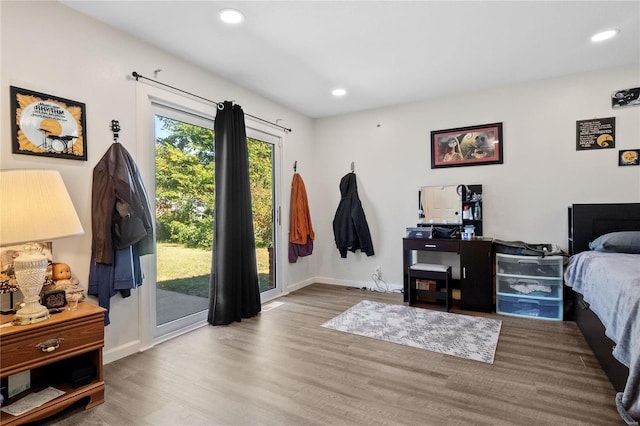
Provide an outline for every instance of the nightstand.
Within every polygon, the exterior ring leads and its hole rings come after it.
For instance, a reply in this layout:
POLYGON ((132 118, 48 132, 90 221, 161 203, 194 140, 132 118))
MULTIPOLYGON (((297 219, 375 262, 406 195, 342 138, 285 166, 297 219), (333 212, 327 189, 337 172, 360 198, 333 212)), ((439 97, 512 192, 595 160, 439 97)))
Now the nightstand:
MULTIPOLYGON (((58 412, 84 398, 88 397, 87 409, 104 402, 104 384, 102 358, 102 349, 104 345, 104 309, 84 301, 78 305, 76 310, 68 310, 52 315, 50 319, 35 324, 5 326, 0 328, 0 377, 4 378, 17 373, 29 370, 31 378, 31 388, 5 401, 5 406, 9 405, 32 392, 36 392, 51 386, 66 393, 19 416, 14 416, 4 412, 0 413, 0 425, 15 425, 40 420, 58 412), (72 379, 79 366, 84 366, 85 371, 91 371, 90 377, 80 383, 72 379)), ((5 323, 10 322, 14 316, 10 315, 1 317, 5 323)))

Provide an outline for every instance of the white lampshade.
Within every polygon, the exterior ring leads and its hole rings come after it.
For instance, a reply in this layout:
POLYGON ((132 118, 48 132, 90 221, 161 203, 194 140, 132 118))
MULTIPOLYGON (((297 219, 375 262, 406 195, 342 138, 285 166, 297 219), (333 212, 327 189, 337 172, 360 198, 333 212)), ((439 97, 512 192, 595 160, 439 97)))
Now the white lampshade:
POLYGON ((83 229, 72 202, 59 172, 54 170, 0 170, 0 245, 12 245, 29 242, 43 242, 83 234, 83 229))
POLYGON ((37 249, 34 243, 46 241, 83 234, 83 229, 60 174, 54 170, 0 170, 0 245, 14 245, 25 243, 25 248, 13 262, 17 284, 24 296, 24 306, 14 315, 14 323, 21 325, 32 324, 49 318, 48 309, 40 304, 40 292, 43 286, 47 267, 47 260, 37 249))

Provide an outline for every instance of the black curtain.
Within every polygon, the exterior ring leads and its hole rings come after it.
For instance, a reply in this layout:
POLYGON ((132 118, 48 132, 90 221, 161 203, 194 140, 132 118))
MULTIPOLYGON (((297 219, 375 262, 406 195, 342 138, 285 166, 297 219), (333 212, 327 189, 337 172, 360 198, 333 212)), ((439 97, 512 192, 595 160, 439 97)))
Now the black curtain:
POLYGON ((214 123, 215 175, 215 214, 210 300, 208 322, 213 325, 223 325, 255 316, 261 309, 251 199, 248 151, 243 109, 238 105, 234 105, 230 102, 225 102, 218 108, 214 123))

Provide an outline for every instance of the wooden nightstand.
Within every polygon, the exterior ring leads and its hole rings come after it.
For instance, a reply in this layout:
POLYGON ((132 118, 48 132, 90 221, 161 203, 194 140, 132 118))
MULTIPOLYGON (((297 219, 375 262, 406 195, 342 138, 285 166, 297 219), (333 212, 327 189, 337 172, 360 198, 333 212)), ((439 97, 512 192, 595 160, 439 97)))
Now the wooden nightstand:
MULTIPOLYGON (((16 425, 42 419, 58 412, 83 398, 88 398, 87 409, 104 402, 104 384, 102 358, 102 349, 104 345, 104 309, 87 302, 79 303, 76 310, 53 314, 50 319, 34 324, 19 326, 12 325, 0 328, 0 377, 5 377, 27 370, 31 370, 31 388, 26 391, 11 398, 5 406, 10 404, 29 394, 52 386, 66 393, 19 416, 13 416, 3 411, 0 415, 0 425, 16 425), (78 366, 89 366, 93 373, 87 384, 77 387, 70 385, 71 372, 78 366)), ((0 317, 1 322, 10 322, 14 316, 9 315, 0 317)))

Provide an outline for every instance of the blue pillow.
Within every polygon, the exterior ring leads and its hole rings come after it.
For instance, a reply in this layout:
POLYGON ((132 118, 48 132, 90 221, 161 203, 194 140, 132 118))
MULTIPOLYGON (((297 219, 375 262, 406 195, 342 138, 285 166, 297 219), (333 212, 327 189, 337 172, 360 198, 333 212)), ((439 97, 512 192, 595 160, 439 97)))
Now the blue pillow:
POLYGON ((640 254, 640 231, 626 231, 622 232, 613 232, 601 236, 589 243, 589 248, 592 250, 602 252, 623 253, 640 254))

